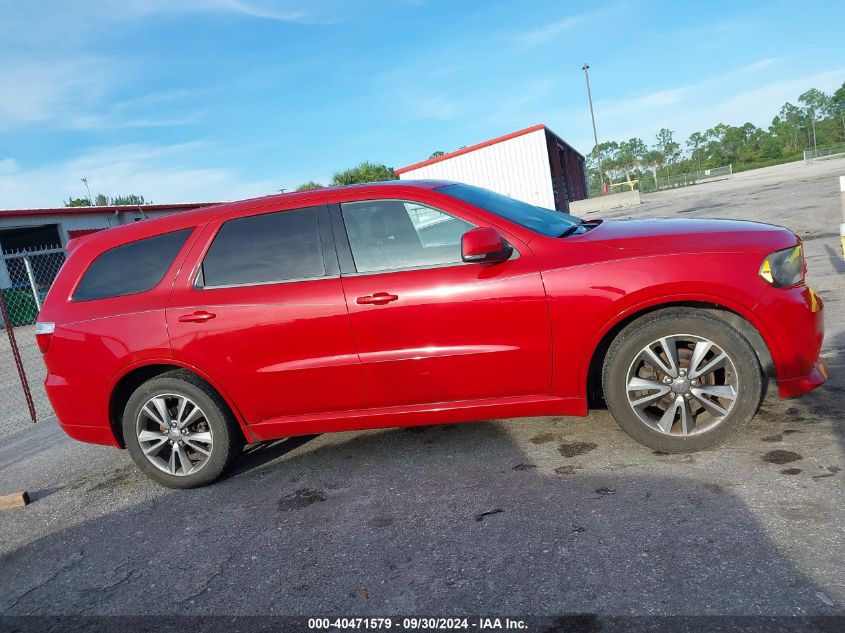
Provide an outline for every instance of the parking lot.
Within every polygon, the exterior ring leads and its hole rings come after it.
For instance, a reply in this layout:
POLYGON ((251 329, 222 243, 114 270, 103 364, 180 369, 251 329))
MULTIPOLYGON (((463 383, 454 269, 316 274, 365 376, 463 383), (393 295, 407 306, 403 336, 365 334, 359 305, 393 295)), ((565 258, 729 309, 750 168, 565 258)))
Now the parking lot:
POLYGON ((451 615, 464 614, 733 615, 832 615, 845 613, 845 550, 842 470, 845 466, 845 314, 845 265, 840 256, 838 176, 845 173, 845 160, 795 164, 736 174, 733 179, 644 196, 643 205, 604 216, 711 217, 757 220, 785 225, 804 237, 810 282, 825 301, 827 331, 824 351, 832 376, 824 387, 802 398, 783 402, 771 393, 747 430, 719 449, 691 455, 656 455, 621 433, 605 410, 583 418, 551 417, 295 438, 251 449, 226 479, 204 490, 172 491, 157 486, 138 473, 126 452, 73 442, 50 420, 0 439, 0 494, 28 489, 33 502, 26 508, 0 512, 0 613, 11 614, 451 615))

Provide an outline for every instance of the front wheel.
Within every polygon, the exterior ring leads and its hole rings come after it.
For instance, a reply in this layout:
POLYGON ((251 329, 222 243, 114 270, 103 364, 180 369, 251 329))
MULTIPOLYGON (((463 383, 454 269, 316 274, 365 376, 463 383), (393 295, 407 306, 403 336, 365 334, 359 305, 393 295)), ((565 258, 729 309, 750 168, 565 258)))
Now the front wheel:
POLYGON ((628 325, 611 344, 603 366, 603 390, 610 410, 620 427, 635 439, 648 447, 665 452, 693 452, 713 447, 735 432, 753 417, 762 399, 763 381, 756 353, 745 338, 731 326, 715 317, 692 309, 679 308, 661 311, 641 318, 628 325))
POLYGON ((134 462, 148 477, 165 486, 173 488, 193 488, 209 484, 218 478, 235 457, 242 445, 242 437, 236 423, 222 398, 204 382, 188 372, 174 371, 149 380, 136 389, 127 402, 123 418, 123 430, 126 446, 134 462))

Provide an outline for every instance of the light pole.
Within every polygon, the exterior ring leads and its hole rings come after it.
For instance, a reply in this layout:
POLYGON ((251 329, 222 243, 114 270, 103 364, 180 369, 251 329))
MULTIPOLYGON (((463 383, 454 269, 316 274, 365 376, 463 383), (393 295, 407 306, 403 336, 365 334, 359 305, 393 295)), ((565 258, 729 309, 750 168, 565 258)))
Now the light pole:
POLYGON ((596 126, 593 105, 591 95, 591 90, 589 76, 589 65, 585 63, 582 68, 585 74, 586 83, 593 130, 594 134, 594 139, 597 156, 599 181, 600 187, 604 194, 603 170, 602 169, 601 153, 598 144, 596 126))

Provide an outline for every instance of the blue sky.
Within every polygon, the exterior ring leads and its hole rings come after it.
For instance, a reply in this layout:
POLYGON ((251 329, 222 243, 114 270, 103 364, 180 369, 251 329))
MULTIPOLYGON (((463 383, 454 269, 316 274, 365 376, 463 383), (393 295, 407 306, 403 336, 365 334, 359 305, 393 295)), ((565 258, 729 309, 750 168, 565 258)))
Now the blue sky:
POLYGON ((432 151, 456 149, 542 121, 584 153, 593 145, 581 64, 590 63, 600 141, 640 136, 652 144, 656 130, 664 125, 683 137, 718 122, 768 124, 783 102, 814 86, 830 92, 845 80, 845 10, 840 2, 662 2, 654 0, 595 2, 390 0, 74 0, 0 0, 0 86, 0 208, 58 206, 68 195, 84 195, 83 175, 96 193, 139 193, 156 202, 236 199, 291 188, 308 179, 327 181, 334 171, 368 160, 399 167, 427 158, 432 151))

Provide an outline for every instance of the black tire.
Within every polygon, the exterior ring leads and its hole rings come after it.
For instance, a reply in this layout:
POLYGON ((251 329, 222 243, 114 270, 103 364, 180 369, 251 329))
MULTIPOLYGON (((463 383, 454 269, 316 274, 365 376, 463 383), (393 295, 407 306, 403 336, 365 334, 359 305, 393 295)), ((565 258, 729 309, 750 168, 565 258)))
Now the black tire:
POLYGON ((603 391, 608 407, 619 426, 634 439, 652 449, 668 453, 696 452, 714 447, 736 432, 754 416, 762 400, 764 385, 760 363, 754 350, 746 339, 733 327, 715 316, 693 308, 670 308, 646 315, 632 322, 619 333, 612 343, 604 359, 602 378, 603 391), (663 337, 685 334, 705 338, 712 342, 728 355, 736 371, 738 385, 733 406, 718 424, 696 435, 670 435, 654 429, 638 417, 628 399, 628 371, 642 350, 652 342, 663 337))
POLYGON ((165 487, 183 489, 205 486, 217 480, 240 453, 244 443, 242 432, 225 402, 209 385, 192 373, 182 370, 176 370, 158 376, 142 384, 131 395, 124 410, 122 424, 125 444, 133 460, 142 472, 151 479, 165 487), (142 407, 152 398, 164 394, 174 394, 188 398, 201 409, 213 440, 210 453, 203 465, 197 471, 186 474, 171 474, 163 471, 152 463, 144 454, 139 441, 136 428, 142 407))

